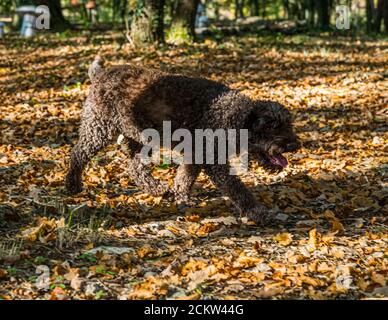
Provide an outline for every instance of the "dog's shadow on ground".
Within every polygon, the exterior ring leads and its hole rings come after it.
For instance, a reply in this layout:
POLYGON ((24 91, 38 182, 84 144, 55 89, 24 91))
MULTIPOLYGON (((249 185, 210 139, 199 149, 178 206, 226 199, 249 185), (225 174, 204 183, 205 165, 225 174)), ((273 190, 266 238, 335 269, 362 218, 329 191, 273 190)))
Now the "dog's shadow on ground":
MULTIPOLYGON (((365 172, 354 172, 345 178, 334 176, 329 181, 318 178, 303 172, 288 176, 278 182, 269 185, 261 184, 250 188, 259 200, 261 193, 271 194, 273 201, 273 205, 279 209, 278 214, 290 207, 305 208, 306 212, 289 213, 286 221, 275 221, 267 227, 257 227, 257 231, 266 231, 266 229, 276 232, 288 229, 293 230, 300 219, 313 219, 305 214, 309 209, 316 214, 325 210, 329 209, 335 213, 339 219, 343 219, 346 226, 346 220, 356 218, 385 217, 387 213, 387 207, 388 191, 383 188, 382 181, 387 172, 387 166, 382 165, 365 172), (303 192, 305 199, 296 204, 292 202, 295 192, 303 192), (360 201, 355 201, 355 195, 366 192, 364 199, 367 203, 360 201), (381 184, 370 185, 368 181, 377 181, 371 178, 376 175, 381 184), (332 196, 334 192, 342 194, 337 201, 333 201, 332 196)), ((164 199, 154 206, 123 203, 114 208, 105 205, 95 206, 86 205, 74 214, 73 220, 79 214, 80 220, 84 219, 84 224, 88 223, 88 216, 94 216, 100 219, 109 220, 109 224, 117 224, 123 226, 128 226, 154 222, 172 221, 192 215, 197 215, 201 218, 213 218, 230 215, 238 215, 230 201, 224 199, 219 191, 214 189, 203 189, 201 185, 197 184, 193 193, 193 199, 194 206, 178 206, 164 199)), ((46 197, 52 201, 37 201, 33 204, 30 218, 37 213, 41 216, 46 214, 50 217, 58 217, 62 210, 58 203, 67 203, 71 198, 64 196, 62 187, 58 187, 56 197, 46 197)), ((17 211, 16 207, 1 205, 0 214, 7 215, 17 211)), ((25 224, 29 219, 19 220, 13 216, 12 222, 25 224)), ((69 207, 69 213, 78 205, 74 204, 69 207)), ((25 194, 26 199, 30 198, 30 194, 25 194)), ((140 192, 136 188, 132 192, 140 192)), ((110 198, 109 190, 105 190, 110 198)))
MULTIPOLYGON (((157 232, 164 229, 169 225, 175 226, 175 221, 185 221, 185 217, 199 215, 199 224, 204 219, 221 219, 238 214, 230 202, 222 197, 218 190, 201 188, 200 184, 193 192, 195 206, 171 212, 172 204, 163 200, 156 207, 148 206, 148 210, 141 210, 124 202, 115 208, 104 205, 89 206, 85 203, 74 204, 65 211, 64 206, 72 197, 64 197, 62 185, 58 187, 56 200, 49 205, 29 200, 18 205, 0 204, 0 235, 3 243, 7 243, 7 239, 12 239, 15 234, 20 235, 22 231, 37 225, 37 219, 59 220, 64 216, 66 225, 72 223, 63 242, 63 247, 58 248, 58 241, 44 244, 26 242, 23 246, 32 252, 42 247, 53 247, 57 250, 48 250, 47 254, 54 257, 61 255, 74 254, 74 250, 84 251, 84 246, 91 242, 96 246, 115 246, 132 248, 144 245, 162 247, 171 244, 179 245, 192 238, 194 246, 209 245, 218 241, 232 237, 245 241, 251 236, 271 237, 282 232, 290 233, 297 238, 306 238, 313 227, 323 234, 333 232, 330 220, 316 216, 328 209, 332 211, 344 227, 343 235, 351 237, 375 230, 387 230, 387 208, 388 192, 383 187, 382 182, 387 173, 387 166, 382 165, 365 172, 355 172, 345 179, 335 175, 331 181, 322 180, 304 172, 289 176, 271 185, 263 184, 249 188, 257 196, 264 192, 272 194, 273 203, 282 212, 286 209, 288 200, 297 191, 305 193, 305 199, 298 207, 307 210, 303 212, 286 213, 286 221, 276 220, 266 226, 260 227, 243 222, 237 217, 237 224, 227 225, 220 225, 218 229, 204 236, 197 236, 193 234, 171 238, 160 237, 157 232), (334 202, 329 198, 333 192, 342 193, 342 200, 334 202), (365 193, 364 201, 354 202, 354 198, 357 193, 365 193), (127 235, 130 229, 141 230, 139 235, 127 235), (298 190, 295 186, 302 186, 308 184, 310 191, 298 190), (355 222, 364 220, 363 227, 355 227, 355 222), (381 185, 370 185, 368 181, 381 181, 381 185), (308 226, 300 227, 300 222, 309 222, 308 226), (115 230, 115 233, 100 231, 103 230, 115 230), (311 211, 315 216, 310 216, 307 211, 311 211), (378 179, 369 179, 376 175, 378 179), (76 210, 79 205, 83 206, 76 210), (24 214, 19 213, 24 210, 24 214)), ((93 190, 97 195, 99 190, 93 190)), ((26 194, 26 198, 31 196, 26 194)))
MULTIPOLYGON (((373 217, 385 218, 388 212, 387 207, 388 191, 383 185, 383 180, 387 173, 388 166, 383 165, 361 172, 352 172, 345 176, 341 177, 333 174, 331 178, 327 179, 318 178, 313 175, 302 172, 288 176, 271 185, 260 184, 250 188, 260 202, 260 193, 272 194, 273 204, 278 209, 277 214, 281 213, 290 208, 296 208, 294 213, 288 213, 287 221, 276 220, 267 227, 256 227, 258 231, 265 231, 294 230, 301 219, 310 220, 327 210, 333 211, 338 219, 342 221, 345 227, 355 219, 361 218, 367 220, 373 217), (289 200, 293 198, 295 193, 303 193, 305 199, 298 199, 296 204, 289 200), (380 181, 381 185, 371 181, 380 181), (301 212, 298 208, 306 209, 301 212), (358 198, 357 194, 364 195, 358 198), (306 212, 312 212, 311 216, 306 212), (333 199, 334 194, 337 198, 333 199)), ((226 214, 239 216, 229 201, 224 199, 219 191, 214 189, 207 191, 198 186, 194 193, 194 202, 198 205, 187 209, 190 214, 197 214, 203 217, 220 217, 226 214), (217 203, 219 209, 215 211, 213 201, 217 203), (204 206, 198 207, 201 202, 204 206)), ((169 212, 170 205, 166 202, 162 202, 159 215, 153 216, 151 220, 163 221, 185 215, 185 209, 172 216, 169 212)), ((145 215, 142 219, 138 217, 137 223, 150 221, 150 217, 145 215)), ((331 224, 326 224, 329 229, 331 224)))

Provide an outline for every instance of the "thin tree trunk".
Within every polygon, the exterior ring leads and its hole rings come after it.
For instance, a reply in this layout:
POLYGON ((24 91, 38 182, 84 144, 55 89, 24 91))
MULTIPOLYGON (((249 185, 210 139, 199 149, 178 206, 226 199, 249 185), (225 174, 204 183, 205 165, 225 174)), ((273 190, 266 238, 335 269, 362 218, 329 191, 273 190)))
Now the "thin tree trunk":
POLYGON ((50 29, 53 29, 57 31, 62 31, 70 27, 70 23, 64 18, 62 11, 60 0, 40 0, 38 1, 34 1, 35 5, 45 5, 49 8, 50 14, 50 29))
POLYGON ((383 0, 379 0, 377 5, 376 14, 376 18, 374 22, 374 31, 378 33, 382 32, 381 31, 381 25, 383 18, 384 2, 383 0))
POLYGON ((239 18, 243 18, 244 16, 243 10, 244 4, 244 0, 235 0, 235 19, 237 20, 239 18))
POLYGON ((315 19, 316 5, 315 0, 308 0, 308 6, 309 16, 308 23, 310 27, 315 27, 315 19))
POLYGON ((322 30, 327 30, 329 29, 330 19, 330 9, 329 0, 319 0, 318 3, 318 15, 319 25, 322 30))
POLYGON ((220 5, 217 1, 216 3, 214 3, 215 19, 217 21, 221 20, 220 19, 220 5))
POLYGON ((262 16, 264 20, 266 17, 266 0, 263 0, 263 1, 262 16))
POLYGON ((283 0, 284 13, 284 17, 285 19, 289 19, 290 18, 289 13, 289 0, 283 0))
POLYGON ((127 12, 128 14, 128 0, 123 0, 123 3, 121 5, 121 10, 120 14, 122 22, 123 25, 125 26, 127 22, 125 21, 129 18, 127 12))
POLYGON ((388 0, 384 0, 383 9, 383 17, 384 23, 385 33, 388 34, 388 0))
POLYGON ((259 1, 257 0, 250 0, 250 5, 249 3, 250 8, 250 12, 251 16, 259 16, 259 1))
POLYGON ((374 14, 375 10, 374 5, 374 1, 372 0, 366 0, 366 9, 367 25, 366 23, 367 31, 368 33, 372 31, 373 30, 374 18, 374 14))
POLYGON ((172 43, 177 44, 194 41, 195 39, 195 22, 199 0, 178 0, 177 6, 175 12, 172 22, 171 27, 169 32, 168 41, 172 43))
POLYGON ((131 36, 134 46, 145 46, 156 43, 164 43, 164 8, 165 0, 138 0, 137 5, 131 25, 131 36))
POLYGON ((244 12, 245 0, 240 0, 239 3, 239 16, 240 18, 244 18, 244 12))

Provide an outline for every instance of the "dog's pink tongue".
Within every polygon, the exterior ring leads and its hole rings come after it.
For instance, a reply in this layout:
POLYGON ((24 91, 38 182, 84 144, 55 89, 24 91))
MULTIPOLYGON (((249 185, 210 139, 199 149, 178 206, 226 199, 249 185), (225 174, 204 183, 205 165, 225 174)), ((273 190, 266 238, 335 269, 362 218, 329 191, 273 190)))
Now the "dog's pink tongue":
POLYGON ((284 168, 286 168, 288 164, 288 162, 286 158, 282 155, 279 154, 279 155, 270 156, 270 161, 274 164, 278 165, 284 168))

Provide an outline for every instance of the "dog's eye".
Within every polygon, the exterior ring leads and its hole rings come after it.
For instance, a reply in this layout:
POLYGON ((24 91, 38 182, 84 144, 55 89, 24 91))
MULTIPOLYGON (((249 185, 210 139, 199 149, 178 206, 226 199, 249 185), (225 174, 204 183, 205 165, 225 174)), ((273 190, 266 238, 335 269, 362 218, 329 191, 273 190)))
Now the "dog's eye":
POLYGON ((265 125, 265 130, 276 130, 279 126, 279 124, 277 123, 271 122, 273 123, 269 123, 265 125))

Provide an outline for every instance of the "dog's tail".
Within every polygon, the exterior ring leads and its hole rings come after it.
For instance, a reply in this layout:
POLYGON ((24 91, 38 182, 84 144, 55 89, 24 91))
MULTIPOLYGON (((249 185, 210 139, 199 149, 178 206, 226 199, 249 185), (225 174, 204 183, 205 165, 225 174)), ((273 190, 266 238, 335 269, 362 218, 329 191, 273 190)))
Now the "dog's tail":
POLYGON ((96 56, 94 60, 90 66, 88 70, 88 74, 92 82, 94 82, 99 73, 100 74, 102 70, 103 72, 103 67, 104 61, 100 56, 96 56))

